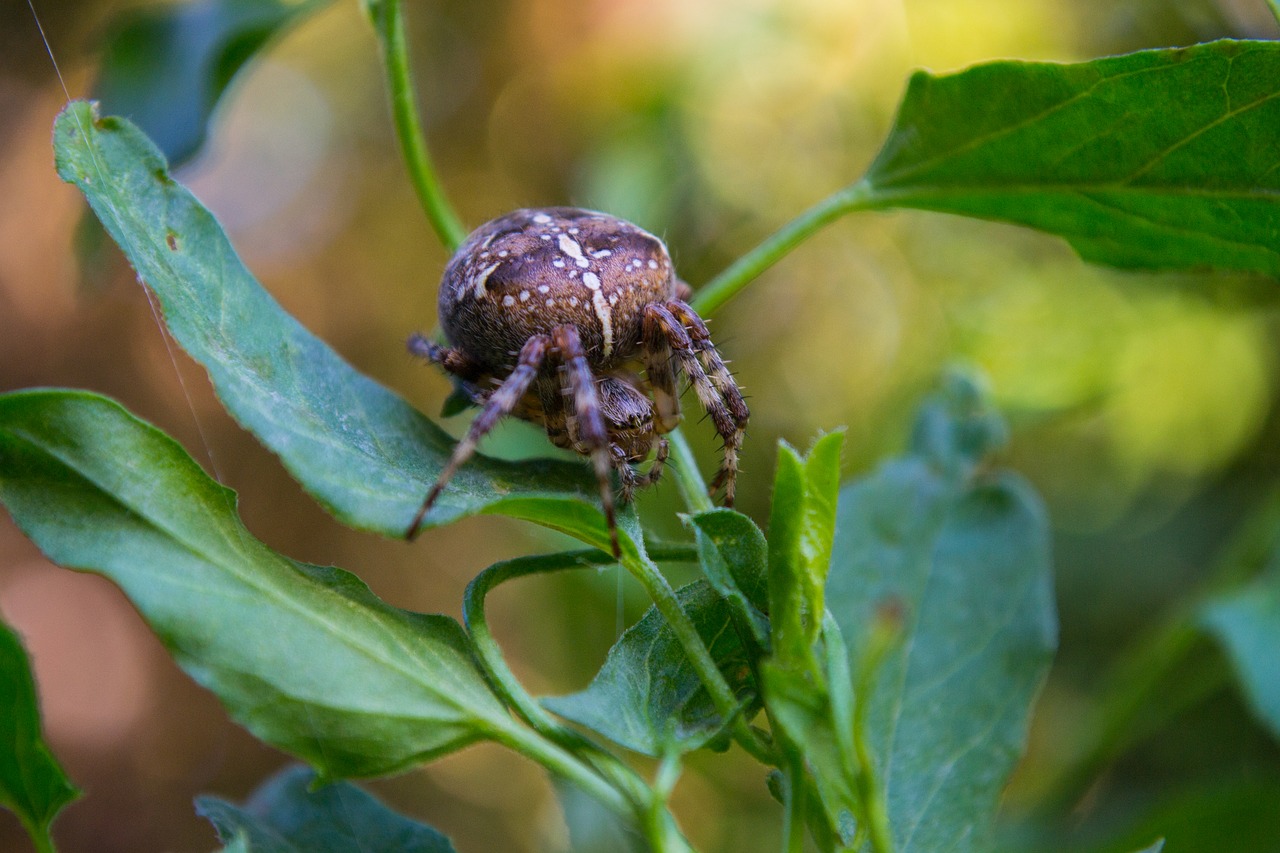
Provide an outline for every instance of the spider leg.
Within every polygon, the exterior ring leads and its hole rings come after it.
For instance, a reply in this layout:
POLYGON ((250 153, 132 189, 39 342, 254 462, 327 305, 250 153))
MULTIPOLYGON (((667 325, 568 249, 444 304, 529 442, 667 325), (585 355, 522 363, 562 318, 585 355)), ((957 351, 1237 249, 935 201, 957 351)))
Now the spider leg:
POLYGON ((430 490, 406 531, 405 538, 411 541, 417 536, 422 522, 441 492, 460 466, 472 456, 480 439, 490 431, 503 416, 511 413, 520 402, 545 360, 551 341, 546 335, 537 335, 530 338, 520 351, 515 369, 488 398, 463 439, 459 441, 446 465, 430 490))
POLYGON ((645 348, 662 336, 692 385, 703 408, 707 411, 724 443, 724 455, 721 467, 709 488, 712 493, 724 487, 724 504, 731 507, 734 503, 739 450, 749 413, 741 394, 711 342, 704 323, 690 307, 678 301, 672 301, 662 305, 652 304, 646 307, 645 322, 645 348))
POLYGON ((440 345, 418 332, 408 338, 406 345, 410 354, 431 362, 435 364, 448 373, 465 381, 475 383, 483 378, 485 372, 467 356, 457 349, 440 345))
POLYGON ((494 380, 487 372, 459 350, 449 347, 439 345, 422 334, 416 333, 408 338, 406 345, 410 354, 431 362, 453 377, 455 388, 467 397, 475 405, 484 407, 493 390, 490 386, 494 380))
POLYGON ((602 505, 610 535, 612 554, 617 559, 620 555, 612 486, 610 479, 611 463, 610 440, 602 412, 594 378, 576 327, 571 325, 560 325, 553 330, 552 339, 561 359, 564 380, 573 402, 573 416, 569 423, 569 432, 574 439, 587 449, 599 483, 602 505))
POLYGON ((687 330, 696 353, 708 376, 720 394, 739 428, 745 428, 749 417, 749 411, 741 392, 712 341, 706 324, 690 305, 682 301, 671 301, 665 305, 687 330))
POLYGON ((647 376, 654 400, 654 429, 660 434, 668 433, 677 427, 681 419, 675 364, 670 337, 657 313, 649 310, 655 306, 647 306, 642 327, 642 344, 647 376))
POLYGON ((627 461, 624 451, 614 445, 611 449, 614 459, 614 466, 619 472, 622 483, 621 503, 630 503, 636 491, 656 484, 662 476, 664 467, 669 455, 669 442, 664 436, 657 439, 655 456, 647 472, 642 474, 627 461))

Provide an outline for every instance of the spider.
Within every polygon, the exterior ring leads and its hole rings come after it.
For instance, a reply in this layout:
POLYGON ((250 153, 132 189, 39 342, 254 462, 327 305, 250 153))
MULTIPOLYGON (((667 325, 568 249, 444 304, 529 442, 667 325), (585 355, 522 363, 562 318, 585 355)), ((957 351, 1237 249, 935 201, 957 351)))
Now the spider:
POLYGON ((417 535, 423 519, 457 469, 472 456, 480 439, 507 414, 543 426, 553 444, 589 457, 597 477, 614 557, 619 553, 610 471, 618 472, 622 503, 629 502, 636 490, 657 483, 668 455, 667 434, 681 421, 676 375, 685 374, 724 442, 723 461, 709 491, 724 490, 724 505, 733 506, 739 451, 750 411, 701 319, 686 302, 692 290, 675 276, 667 249, 659 239, 628 222, 606 214, 569 207, 518 210, 484 224, 468 236, 444 271, 438 302, 440 322, 450 346, 442 346, 417 333, 407 341, 410 352, 440 366, 481 410, 456 448, 405 533, 410 541, 417 535), (653 452, 653 462, 645 473, 636 468, 653 452))

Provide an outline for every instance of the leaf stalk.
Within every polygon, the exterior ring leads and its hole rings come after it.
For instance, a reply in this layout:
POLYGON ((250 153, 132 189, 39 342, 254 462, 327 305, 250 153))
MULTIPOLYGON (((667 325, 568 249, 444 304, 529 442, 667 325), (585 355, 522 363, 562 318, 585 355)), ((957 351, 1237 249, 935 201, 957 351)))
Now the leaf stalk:
POLYGON ((451 254, 456 251, 466 237, 467 231, 448 199, 436 171, 423 134, 409 62, 404 20, 401 0, 383 0, 374 7, 374 20, 379 32, 396 134, 412 182, 424 211, 442 243, 451 254))
POLYGON ((836 220, 852 212, 873 209, 882 206, 869 182, 862 180, 829 196, 799 215, 767 238, 755 248, 743 255, 726 269, 697 291, 690 305, 704 318, 709 317, 748 284, 814 234, 836 220))

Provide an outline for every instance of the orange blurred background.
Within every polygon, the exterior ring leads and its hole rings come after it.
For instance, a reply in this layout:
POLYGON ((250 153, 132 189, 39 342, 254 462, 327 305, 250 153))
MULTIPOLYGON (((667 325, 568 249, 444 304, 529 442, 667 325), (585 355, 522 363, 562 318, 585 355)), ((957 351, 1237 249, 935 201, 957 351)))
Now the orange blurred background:
MULTIPOLYGON (((1056 524, 1064 651, 1040 708, 1031 756, 1009 795, 1012 811, 1030 798, 1088 690, 1100 657, 1197 578, 1243 508, 1278 472, 1275 284, 1250 278, 1123 274, 1084 266, 1060 240, 1005 226, 912 213, 859 216, 831 227, 763 277, 717 316, 713 332, 751 398, 752 414, 739 507, 764 523, 776 439, 804 446, 818 430, 849 426, 848 477, 903 445, 912 406, 950 362, 982 368, 1015 430, 1007 459, 1042 490, 1056 524)), ((1273 37, 1277 30, 1263 3, 1135 0, 532 0, 406 3, 424 113, 443 179, 471 225, 520 206, 572 203, 626 216, 667 239, 682 277, 697 286, 805 207, 858 178, 886 133, 907 75, 917 67, 941 72, 995 57, 1070 60, 1225 36, 1273 37)), ((219 407, 200 368, 167 343, 144 292, 114 248, 76 256, 82 199, 53 174, 49 132, 65 97, 25 3, 0 7, 0 390, 64 385, 104 392, 179 439, 209 471, 240 494, 242 516, 255 535, 294 558, 352 569, 396 606, 458 616, 464 584, 493 561, 562 544, 538 529, 488 516, 427 533, 415 547, 345 530, 328 518, 219 407)), ((218 216, 251 269, 286 308, 358 366, 434 415, 449 390, 446 380, 408 358, 403 338, 434 325, 435 287, 446 259, 418 208, 393 142, 374 36, 353 0, 341 0, 292 29, 243 75, 220 109, 206 150, 177 174, 218 216)), ((253 741, 176 668, 124 598, 104 580, 52 568, 0 513, 0 613, 21 632, 34 660, 49 741, 85 795, 55 825, 62 851, 211 851, 217 839, 189 804, 198 792, 240 799, 285 759, 253 741)), ((568 845, 553 791, 538 768, 495 747, 476 747, 370 789, 450 835, 461 851, 555 851, 568 845)), ((640 594, 610 572, 527 582, 496 594, 490 617, 517 671, 536 692, 569 692, 589 680, 619 628, 642 612, 640 594)), ((765 792, 762 770, 736 754, 693 756, 675 807, 703 851, 775 850, 781 812, 765 792)), ((72 97, 90 93, 102 34, 116 14, 142 4, 92 0, 35 2, 72 97)), ((518 422, 501 429, 486 450, 509 456, 550 453, 544 438, 518 422)), ((674 485, 644 495, 641 506, 661 535, 680 536, 674 485)), ((1156 755, 1111 783, 1141 787, 1180 769, 1156 755)), ((0 850, 27 850, 16 820, 0 812, 0 850)), ((709 471, 716 442, 694 419, 688 432, 709 471)), ((1237 730, 1235 749, 1272 756, 1275 747, 1237 730)), ((1245 715, 1229 698, 1212 711, 1227 723, 1245 715)))

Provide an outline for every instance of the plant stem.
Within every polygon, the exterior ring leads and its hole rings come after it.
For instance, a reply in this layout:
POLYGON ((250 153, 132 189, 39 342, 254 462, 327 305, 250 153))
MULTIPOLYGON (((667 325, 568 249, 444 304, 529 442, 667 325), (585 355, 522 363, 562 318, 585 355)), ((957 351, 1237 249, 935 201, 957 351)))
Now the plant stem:
POLYGON ((842 216, 855 211, 874 209, 881 205, 870 185, 863 180, 827 197, 782 227, 698 290, 690 305, 704 318, 711 315, 749 283, 815 233, 842 216))
POLYGON ((878 616, 873 622, 866 652, 858 667, 852 725, 853 748, 858 764, 856 782, 863 810, 862 818, 871 850, 875 853, 893 853, 893 842, 884 790, 879 779, 874 755, 869 745, 867 715, 875 685, 875 678, 885 658, 901 637, 901 626, 888 617, 878 616))
POLYGON ((662 617, 673 632, 710 697, 717 712, 723 720, 728 721, 735 739, 750 754, 761 762, 772 765, 776 761, 768 744, 748 726, 742 716, 740 705, 693 623, 682 609, 670 584, 650 559, 642 555, 634 557, 624 552, 623 565, 642 585, 662 617))
MULTIPOLYGON (((574 755, 627 799, 632 809, 631 814, 653 849, 659 853, 691 853, 692 849, 681 833, 665 803, 674 780, 660 778, 655 786, 650 786, 629 766, 576 731, 559 723, 524 688, 507 665, 496 642, 488 628, 485 607, 485 596, 499 584, 522 577, 577 568, 587 568, 613 563, 612 557, 598 549, 515 559, 492 566, 476 577, 468 587, 464 599, 464 619, 480 665, 497 694, 541 736, 574 755)), ((696 550, 686 546, 670 546, 653 550, 657 559, 696 561, 696 550)), ((554 772, 560 772, 556 767, 545 765, 554 772)))
POLYGON ((667 435, 675 462, 676 482, 687 509, 692 513, 704 512, 715 508, 705 481, 702 477, 692 450, 681 430, 677 428, 667 435))
POLYGON ((489 732, 493 740, 535 761, 554 774, 574 784, 620 816, 644 825, 648 803, 637 804, 632 798, 596 773, 594 769, 574 754, 536 732, 520 725, 508 717, 499 722, 495 720, 489 732))
POLYGON ((793 755, 786 763, 787 794, 784 814, 783 853, 804 853, 805 829, 806 823, 805 819, 807 784, 803 759, 793 755))
POLYGON ((379 25, 395 130, 410 177, 425 212, 443 245, 453 254, 465 239, 467 232, 448 200, 437 175, 423 135, 409 63, 401 0, 382 0, 378 7, 381 14, 374 19, 379 25))
MULTIPOLYGON (((626 765, 573 729, 560 723, 528 693, 507 664, 488 626, 485 605, 486 595, 498 585, 518 578, 578 568, 590 568, 613 563, 612 556, 597 550, 588 550, 517 559, 495 564, 479 574, 467 587, 463 605, 464 622, 471 637, 478 662, 498 696, 538 733, 569 750, 588 757, 593 765, 614 783, 626 787, 637 803, 647 802, 650 792, 639 776, 626 765)), ((696 551, 689 547, 669 547, 655 551, 659 559, 697 561, 696 551)))

